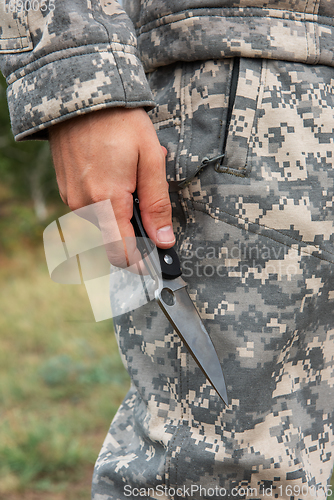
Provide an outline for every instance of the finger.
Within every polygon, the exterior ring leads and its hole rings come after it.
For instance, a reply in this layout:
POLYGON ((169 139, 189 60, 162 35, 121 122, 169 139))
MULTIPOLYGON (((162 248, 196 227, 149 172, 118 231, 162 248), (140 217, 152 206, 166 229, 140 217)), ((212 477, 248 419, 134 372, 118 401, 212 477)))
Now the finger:
POLYGON ((157 246, 161 248, 169 248, 174 245, 175 241, 172 224, 172 212, 168 189, 168 184, 166 180, 165 160, 166 152, 166 148, 159 146, 146 148, 140 155, 138 172, 137 190, 140 203, 140 207, 141 215, 144 227, 148 235, 157 246))

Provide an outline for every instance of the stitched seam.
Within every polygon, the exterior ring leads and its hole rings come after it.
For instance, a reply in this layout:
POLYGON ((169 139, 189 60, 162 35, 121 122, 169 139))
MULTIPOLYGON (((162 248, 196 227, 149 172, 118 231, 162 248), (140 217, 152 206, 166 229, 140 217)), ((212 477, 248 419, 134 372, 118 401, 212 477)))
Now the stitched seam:
MULTIPOLYGON (((20 28, 22 27, 19 24, 18 19, 13 17, 13 20, 15 20, 16 27, 19 34, 19 35, 15 37, 3 38, 0 37, 0 41, 5 40, 3 41, 14 40, 20 40, 21 44, 21 49, 25 48, 25 47, 29 46, 30 38, 30 33, 29 29, 22 26, 24 32, 23 34, 20 28), (27 45, 23 45, 23 40, 26 39, 28 43, 27 45)), ((26 18, 27 20, 27 15, 26 18)))
MULTIPOLYGON (((309 48, 309 42, 308 31, 306 22, 305 17, 305 11, 304 13, 304 24, 305 40, 306 42, 307 58, 308 61, 310 53, 309 48)), ((307 6, 306 4, 306 6, 305 9, 307 6)))
MULTIPOLYGON (((176 69, 174 73, 174 78, 178 69, 181 71, 180 82, 180 119, 181 123, 180 128, 180 133, 178 147, 176 154, 175 173, 179 175, 179 160, 180 156, 179 153, 182 146, 182 141, 184 134, 184 121, 183 117, 184 91, 183 93, 184 85, 183 86, 184 78, 184 65, 181 63, 180 67, 176 69)), ((171 482, 171 454, 173 449, 174 443, 176 443, 178 435, 181 431, 183 415, 182 408, 183 410, 182 401, 181 399, 180 404, 180 416, 178 421, 176 430, 174 434, 171 439, 169 448, 168 453, 168 460, 166 460, 165 473, 165 478, 168 473, 168 485, 170 488, 171 482)), ((182 368, 179 363, 179 378, 180 394, 182 394, 182 368)), ((177 480, 177 475, 178 461, 179 455, 177 455, 176 459, 175 474, 177 480)), ((181 441, 181 447, 182 445, 182 439, 181 441)))
MULTIPOLYGON (((188 77, 187 94, 189 101, 191 109, 191 116, 194 117, 193 95, 192 91, 194 87, 198 88, 196 87, 198 82, 194 79, 188 77)), ((192 118, 190 130, 187 136, 189 147, 184 147, 182 148, 188 150, 188 152, 192 152, 193 130, 193 120, 192 118)), ((202 75, 203 69, 205 62, 198 67, 199 75, 198 80, 200 80, 202 75)), ((187 179, 188 176, 189 168, 188 166, 189 164, 187 160, 185 163, 185 170, 184 174, 187 179)), ((187 117, 187 113, 185 113, 185 117, 187 117)), ((187 70, 187 76, 189 73, 187 70)), ((185 100, 185 106, 186 104, 186 98, 185 100)))
MULTIPOLYGON (((249 138, 248 139, 248 144, 246 156, 245 165, 243 169, 245 172, 245 176, 247 173, 247 168, 249 159, 250 161, 250 171, 252 168, 253 164, 252 159, 253 158, 248 155, 250 155, 251 147, 251 142, 255 134, 255 126, 259 113, 260 108, 261 110, 262 102, 262 97, 263 93, 260 93, 262 82, 263 61, 261 61, 261 70, 260 74, 258 87, 257 92, 257 96, 254 114, 253 121, 251 129, 249 138)), ((263 84, 264 87, 266 80, 266 72, 265 75, 265 80, 263 84)), ((265 63, 266 65, 266 60, 265 63)))
MULTIPOLYGON (((110 37, 108 31, 106 27, 100 20, 96 19, 95 14, 95 10, 96 9, 92 8, 90 9, 93 17, 94 21, 104 28, 105 31, 108 39, 108 43, 110 44, 111 42, 110 37)), ((95 0, 94 4, 96 8, 96 0, 95 0)))
MULTIPOLYGON (((89 105, 82 108, 74 110, 69 113, 66 113, 66 115, 60 115, 55 117, 50 120, 41 123, 41 127, 48 123, 54 122, 54 120, 56 120, 64 116, 65 116, 69 117, 71 114, 76 113, 79 111, 81 112, 86 109, 91 109, 100 106, 104 104, 117 103, 142 103, 146 106, 150 104, 150 103, 154 104, 153 101, 144 101, 132 100, 118 99, 114 99, 110 101, 106 101, 105 99, 100 103, 95 104, 87 106, 89 105)), ((45 104, 47 108, 48 103, 45 103, 45 104)), ((36 128, 34 128, 30 130, 34 130, 36 128)), ((80 103, 82 100, 79 99, 80 103)))
MULTIPOLYGON (((225 129, 223 125, 226 121, 228 105, 227 97, 226 93, 223 97, 223 101, 221 105, 221 111, 222 111, 221 115, 219 131, 218 140, 219 138, 219 145, 218 149, 220 153, 224 153, 223 149, 224 147, 225 133, 225 129)), ((232 73, 233 62, 233 58, 232 57, 229 63, 229 82, 227 82, 227 88, 230 88, 231 77, 232 73)), ((221 68, 219 68, 219 71, 221 71, 221 68)))
MULTIPOLYGON (((251 150, 250 143, 251 145, 251 140, 255 133, 254 129, 258 110, 259 94, 261 86, 262 68, 261 66, 261 72, 260 74, 258 87, 257 96, 252 125, 249 129, 250 130, 249 135, 247 139, 247 151, 245 159, 244 166, 238 168, 226 166, 221 168, 220 173, 225 173, 241 177, 245 177, 248 172, 247 165, 248 167, 249 155, 251 150)), ((235 101, 233 105, 232 115, 233 117, 233 112, 236 108, 235 107, 236 101, 239 95, 238 93, 239 83, 236 92, 236 96, 235 101)), ((228 133, 225 150, 225 153, 230 140, 230 134, 228 133)), ((228 82, 228 87, 230 88, 232 82, 228 82)), ((239 82, 240 78, 241 69, 239 71, 239 82)), ((250 170, 252 167, 252 162, 250 165, 250 170)), ((260 103, 262 102, 260 99, 260 103)))
MULTIPOLYGON (((220 150, 224 155, 226 154, 227 146, 230 141, 230 135, 229 130, 226 130, 228 125, 230 128, 230 124, 227 123, 227 119, 229 104, 231 89, 232 74, 233 70, 234 58, 232 58, 230 62, 229 73, 228 78, 226 83, 227 89, 226 95, 227 103, 226 108, 222 107, 222 114, 221 127, 220 131, 222 140, 220 150), (223 123, 225 123, 224 131, 223 128, 223 123), (225 141, 225 135, 226 137, 226 144, 225 141)), ((231 116, 232 119, 233 112, 235 105, 235 100, 234 101, 231 116)), ((240 66, 239 71, 238 80, 240 77, 240 66)), ((236 99, 238 89, 236 89, 236 93, 235 98, 236 99)), ((230 167, 225 167, 228 168, 230 167)))
MULTIPOLYGON (((123 90, 125 102, 127 102, 127 94, 126 94, 124 78, 122 72, 121 72, 119 67, 119 63, 116 56, 111 49, 112 54, 113 52, 116 67, 118 74, 120 78, 123 90)), ((107 36, 109 45, 111 45, 111 41, 110 38, 109 33, 105 25, 100 21, 95 18, 95 10, 92 9, 92 14, 95 21, 96 22, 104 28, 107 36)))
MULTIPOLYGON (((314 35, 315 53, 316 53, 315 60, 316 64, 319 61, 321 53, 321 50, 318 38, 318 30, 316 25, 315 27, 314 35)), ((313 15, 316 16, 316 13, 315 13, 317 5, 319 9, 320 0, 315 0, 313 6, 313 15)))
MULTIPOLYGON (((169 447, 168 452, 169 453, 168 460, 166 460, 166 469, 165 476, 168 472, 168 486, 172 485, 171 484, 171 455, 175 442, 175 446, 177 443, 177 438, 181 431, 183 425, 182 420, 183 422, 183 412, 182 389, 183 385, 182 370, 181 362, 180 360, 178 371, 178 379, 180 388, 179 392, 181 396, 180 401, 180 415, 177 423, 175 432, 171 438, 169 447)), ((179 454, 177 454, 176 459, 175 471, 176 481, 177 483, 177 476, 178 464, 179 454)), ((181 439, 180 447, 182 447, 183 439, 185 438, 181 439)), ((174 450, 176 451, 176 445, 174 450)))
MULTIPOLYGON (((17 18, 16 17, 15 21, 18 32, 20 33, 20 26, 17 18)), ((21 33, 21 49, 23 49, 24 48, 22 42, 23 37, 21 33)), ((25 29, 25 37, 29 38, 27 36, 27 31, 29 30, 25 29)), ((28 22, 28 17, 26 14, 26 19, 28 22)), ((23 28, 24 30, 24 27, 23 28)), ((29 33, 30 35, 30 32, 29 33)))
MULTIPOLYGON (((180 96, 180 121, 181 119, 180 135, 178 144, 178 148, 176 154, 176 173, 180 180, 179 160, 180 162, 180 151, 182 147, 183 142, 182 140, 185 132, 184 125, 184 114, 183 116, 184 109, 183 105, 184 97, 183 88, 184 90, 184 64, 182 64, 182 74, 180 80, 180 90, 179 88, 180 96)), ((190 210, 187 201, 184 196, 182 189, 179 193, 180 202, 184 210, 186 221, 185 231, 184 233, 183 240, 179 248, 182 249, 185 242, 188 236, 190 229, 190 225, 189 223, 191 218, 190 214, 190 210)), ((188 196, 190 196, 189 185, 185 188, 188 192, 188 196)))
MULTIPOLYGON (((175 475, 175 479, 176 479, 175 483, 178 484, 178 471, 179 461, 181 453, 182 448, 185 442, 186 436, 187 435, 184 435, 179 445, 180 450, 177 454, 176 456, 175 475)), ((186 398, 181 397, 181 418, 179 422, 179 429, 181 429, 186 426, 184 417, 185 413, 183 410, 184 408, 184 404, 188 404, 186 402, 186 398)), ((189 394, 189 380, 188 357, 189 355, 187 350, 186 355, 186 362, 187 368, 185 384, 184 383, 186 390, 186 394, 189 394)), ((189 420, 189 403, 186 407, 186 409, 188 417, 188 422, 189 420)), ((180 393, 181 395, 182 393, 182 387, 180 393)), ((179 378, 182 379, 182 377, 179 378)), ((180 479, 183 480, 183 478, 180 479)))
MULTIPOLYGON (((274 231, 286 238, 287 237, 294 241, 298 244, 306 243, 296 239, 292 236, 288 236, 283 233, 277 229, 266 226, 264 224, 260 224, 254 221, 248 220, 250 223, 262 228, 269 230, 274 231)), ((223 222, 235 227, 239 227, 238 223, 234 224, 223 220, 218 217, 219 216, 214 216, 206 211, 202 211, 198 209, 194 206, 194 203, 206 206, 207 204, 203 202, 198 201, 194 202, 191 200, 188 201, 193 205, 193 210, 199 212, 204 213, 214 219, 217 219, 223 222)), ((311 253, 305 251, 305 246, 300 248, 301 253, 308 254, 306 255, 311 255, 322 260, 328 261, 320 256, 315 256, 311 253)), ((246 222, 245 218, 238 217, 218 208, 219 213, 225 214, 242 220, 246 222)), ((278 243, 283 244, 281 242, 270 236, 266 235, 260 235, 272 240, 278 243)), ((320 245, 313 244, 311 245, 321 251, 320 245)), ((325 252, 334 257, 334 253, 327 250, 325 252)), ((249 228, 247 230, 252 233, 257 234, 256 232, 249 228)), ((284 243, 287 246, 292 246, 287 243, 284 243)))
POLYGON ((8 37, 4 38, 0 37, 0 41, 15 40, 20 39, 18 40, 29 39, 29 37, 26 33, 25 35, 21 35, 14 37, 15 36, 11 37, 8 37))
POLYGON ((44 122, 34 127, 28 129, 16 135, 16 137, 27 137, 27 136, 42 130, 46 128, 48 124, 53 124, 57 121, 63 118, 67 119, 72 116, 76 116, 79 112, 81 113, 86 110, 96 109, 94 108, 101 109, 111 107, 110 104, 114 104, 118 106, 120 102, 123 106, 129 104, 138 103, 138 107, 155 105, 153 101, 123 100, 114 100, 108 101, 104 100, 100 103, 83 107, 84 108, 77 109, 65 114, 57 116, 50 120, 44 122))
POLYGON ((183 144, 185 132, 185 115, 184 111, 185 105, 185 92, 184 87, 185 75, 184 64, 181 64, 181 68, 180 89, 180 117, 181 123, 180 130, 180 134, 178 146, 176 153, 176 158, 177 158, 175 166, 176 174, 180 180, 180 152, 183 144))
MULTIPOLYGON (((10 84, 20 80, 28 75, 38 71, 43 68, 47 67, 49 64, 53 64, 59 61, 63 61, 71 59, 77 57, 81 57, 91 55, 91 54, 108 53, 112 54, 116 58, 114 54, 118 52, 123 53, 131 53, 137 57, 135 53, 135 47, 130 45, 123 45, 123 48, 113 49, 113 43, 104 44, 109 46, 109 47, 97 50, 95 45, 92 44, 84 46, 88 48, 93 47, 84 53, 77 54, 73 54, 54 59, 43 64, 43 62, 38 68, 34 68, 30 70, 28 69, 30 64, 34 64, 36 62, 30 63, 19 70, 19 73, 21 73, 23 69, 25 72, 24 76, 19 78, 15 76, 15 72, 13 77, 14 79, 9 82, 10 84), (127 50, 125 49, 130 48, 127 50)), ((63 51, 80 49, 83 47, 70 47, 65 49, 53 52, 41 58, 39 61, 43 61, 43 59, 51 56, 52 55, 61 54, 63 51)), ((121 46, 123 44, 116 44, 121 46)))
MULTIPOLYGON (((242 16, 243 15, 228 15, 224 16, 223 14, 219 16, 217 15, 205 13, 196 13, 196 15, 187 17, 173 21, 162 23, 146 30, 143 28, 156 21, 152 21, 141 26, 138 30, 138 37, 151 32, 158 29, 178 23, 182 23, 188 20, 195 20, 196 18, 205 17, 217 19, 218 18, 223 20, 238 19, 245 19, 246 22, 251 18, 262 19, 266 19, 270 20, 273 19, 278 20, 283 22, 300 23, 298 24, 310 23, 318 25, 328 25, 334 27, 333 18, 329 16, 317 16, 318 20, 309 20, 305 19, 305 16, 310 16, 314 15, 301 12, 297 13, 293 11, 283 11, 295 14, 300 14, 300 19, 291 19, 278 16, 268 16, 264 14, 250 14, 242 16), (328 19, 328 23, 320 22, 323 19, 321 18, 328 19), (304 19, 301 18, 304 13, 304 19)), ((175 16, 180 14, 185 11, 181 11, 170 15, 175 16)))
MULTIPOLYGON (((176 431, 175 432, 171 439, 170 444, 170 450, 172 450, 174 445, 174 443, 176 443, 178 435, 181 431, 182 427, 180 420, 179 420, 176 431)), ((171 468, 171 456, 169 456, 167 461, 165 462, 168 462, 168 466, 166 468, 168 471, 168 482, 167 486, 171 487, 171 472, 170 474, 171 468)), ((177 454, 176 457, 175 473, 176 479, 177 481, 177 476, 178 462, 179 454, 177 454)), ((183 437, 181 440, 180 446, 182 446, 182 443, 184 439, 183 437)), ((176 452, 176 447, 175 450, 176 452)))

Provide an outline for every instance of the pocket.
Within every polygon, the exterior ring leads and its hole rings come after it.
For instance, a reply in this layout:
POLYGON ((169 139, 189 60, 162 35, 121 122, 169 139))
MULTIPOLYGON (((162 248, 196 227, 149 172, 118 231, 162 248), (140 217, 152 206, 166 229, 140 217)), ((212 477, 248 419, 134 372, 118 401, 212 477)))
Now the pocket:
POLYGON ((148 113, 155 128, 161 145, 165 147, 168 151, 167 162, 167 178, 175 180, 176 176, 175 171, 175 163, 181 135, 181 108, 179 88, 182 77, 182 65, 174 64, 169 66, 159 69, 147 75, 149 84, 154 96, 156 107, 148 113))
POLYGON ((33 47, 28 24, 28 13, 24 10, 20 12, 11 11, 7 1, 3 0, 0 5, 1 12, 0 17, 1 17, 0 30, 0 53, 17 53, 29 51, 33 49, 33 47))
POLYGON ((157 70, 147 76, 158 106, 150 114, 161 142, 169 150, 170 167, 175 173, 172 178, 188 183, 204 171, 212 177, 213 172, 234 174, 239 177, 244 177, 249 173, 248 156, 253 131, 258 114, 257 110, 259 91, 261 87, 261 79, 262 61, 253 59, 236 58, 222 60, 177 64, 157 70))
POLYGON ((279 243, 295 248, 301 253, 315 256, 333 263, 334 227, 334 154, 333 135, 334 101, 333 85, 334 69, 330 67, 280 61, 247 61, 251 64, 258 64, 258 71, 247 72, 243 82, 240 76, 226 145, 225 172, 236 175, 219 174, 216 179, 207 179, 203 174, 199 177, 197 186, 193 182, 190 195, 195 209, 204 211, 212 217, 253 233, 260 234, 279 243), (243 102, 252 109, 244 114, 252 117, 252 125, 237 130, 237 109, 242 111, 240 86, 249 84, 250 90, 253 75, 254 83, 259 82, 259 91, 252 107, 250 97, 243 102), (246 147, 241 151, 244 137, 246 147), (194 193, 200 193, 195 200, 194 193), (260 82, 260 66, 262 66, 260 82), (247 134, 242 132, 250 129, 247 134))
POLYGON ((234 66, 231 79, 229 103, 230 115, 228 110, 225 139, 223 150, 224 156, 222 163, 216 166, 216 170, 221 173, 225 173, 234 174, 238 176, 246 176, 249 172, 248 157, 250 141, 257 114, 258 97, 260 92, 262 61, 260 60, 241 58, 236 58, 234 62, 234 66), (234 85, 237 81, 236 89, 234 91, 234 85))

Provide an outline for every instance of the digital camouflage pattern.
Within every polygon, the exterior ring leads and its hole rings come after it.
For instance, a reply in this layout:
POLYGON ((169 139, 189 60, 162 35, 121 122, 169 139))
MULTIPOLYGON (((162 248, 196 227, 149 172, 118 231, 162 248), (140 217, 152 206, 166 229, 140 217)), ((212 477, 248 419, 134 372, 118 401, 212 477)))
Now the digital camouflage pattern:
MULTIPOLYGON (((154 301, 117 321, 116 330, 121 353, 132 380, 132 385, 112 424, 97 462, 93 482, 92 500, 125 500, 151 488, 146 498, 173 500, 184 498, 241 498, 326 499, 326 488, 333 467, 334 329, 333 205, 334 201, 333 139, 334 129, 333 68, 278 61, 241 59, 237 89, 223 165, 209 166, 182 191, 172 193, 178 247, 188 288, 216 348, 223 367, 230 404, 226 409, 154 301), (202 490, 190 492, 191 485, 201 486, 202 490)), ((222 152, 233 59, 173 65, 152 73, 149 78, 157 104, 151 115, 161 142, 168 150, 168 179, 179 181, 192 174, 205 156, 214 157, 222 152)))
POLYGON ((134 24, 115 0, 16 0, 0 0, 0 67, 8 82, 8 99, 13 132, 17 140, 29 138, 47 138, 47 128, 61 120, 109 106, 153 107, 152 96, 144 74, 156 68, 180 61, 211 60, 237 56, 283 60, 334 66, 334 2, 328 0, 124 0, 124 6, 134 24))
POLYGON ((54 9, 14 13, 5 10, 9 0, 0 3, 6 15, 0 17, 0 65, 9 85, 8 98, 13 130, 17 139, 47 137, 47 127, 62 120, 108 106, 142 106, 157 107, 150 112, 162 144, 168 148, 168 170, 179 250, 188 287, 222 362, 230 404, 226 409, 154 301, 129 314, 116 324, 120 350, 132 379, 132 386, 112 424, 96 465, 92 494, 93 500, 124 500, 129 497, 126 488, 167 487, 165 495, 150 493, 145 497, 170 500, 182 498, 223 498, 220 492, 212 496, 209 487, 225 488, 227 497, 237 487, 235 498, 287 498, 293 500, 324 499, 333 464, 333 411, 334 327, 333 232, 334 174, 333 32, 334 4, 329 0, 254 0, 125 0, 125 6, 135 27, 115 0, 56 0, 54 9), (236 56, 241 57, 237 92, 225 148, 227 113, 233 63, 236 56), (178 192, 174 184, 192 175, 205 157, 212 158, 225 152, 222 163, 207 166, 191 184, 178 192), (204 488, 192 495, 185 489, 194 485, 204 488), (171 493, 177 487, 184 487, 184 493, 171 493), (147 70, 153 97, 143 70, 147 70))
MULTIPOLYGON (((131 21, 116 1, 76 0, 56 0, 53 10, 46 0, 47 10, 28 10, 20 14, 21 24, 26 27, 20 43, 25 44, 25 37, 30 36, 33 41, 29 51, 25 48, 22 52, 8 51, 8 38, 17 36, 16 12, 5 11, 4 0, 1 1, 0 8, 5 14, 4 19, 0 11, 0 22, 3 30, 0 36, 0 67, 7 80, 8 86, 7 95, 13 132, 17 140, 28 138, 47 138, 47 128, 64 119, 110 106, 122 106, 131 107, 146 106, 151 109, 154 104, 136 48, 136 39, 131 21)), ((6 0, 8 10, 10 2, 14 5, 16 0, 6 0)))
POLYGON ((33 47, 28 26, 26 20, 26 15, 22 12, 9 12, 0 4, 1 11, 0 34, 0 52, 7 53, 24 52, 32 49, 33 47))
POLYGON ((214 0, 124 0, 124 4, 135 24, 139 49, 146 71, 174 62, 212 59, 237 56, 286 60, 330 65, 334 65, 333 43, 334 35, 334 3, 329 0, 214 0))

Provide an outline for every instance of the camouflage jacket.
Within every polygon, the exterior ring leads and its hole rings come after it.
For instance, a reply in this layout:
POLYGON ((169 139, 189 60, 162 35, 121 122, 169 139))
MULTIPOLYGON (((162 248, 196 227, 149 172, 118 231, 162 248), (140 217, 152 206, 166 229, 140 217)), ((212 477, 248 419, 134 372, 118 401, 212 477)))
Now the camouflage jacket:
POLYGON ((46 138, 46 128, 59 121, 76 115, 108 106, 153 107, 154 102, 144 73, 157 67, 180 61, 206 60, 237 56, 260 57, 334 66, 334 1, 328 0, 124 0, 126 13, 115 0, 26 0, 0 0, 0 67, 8 82, 8 99, 13 131, 17 140, 28 138, 46 138))

